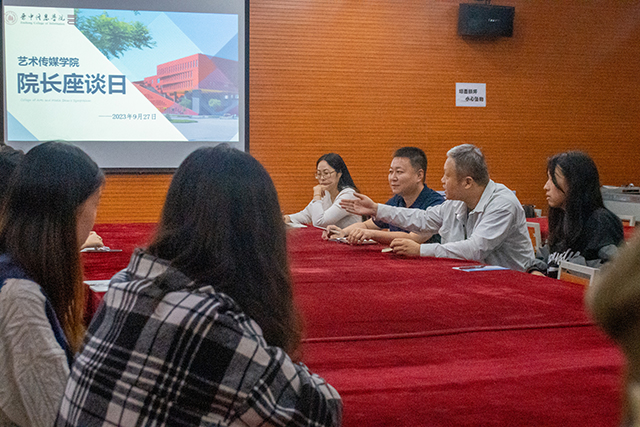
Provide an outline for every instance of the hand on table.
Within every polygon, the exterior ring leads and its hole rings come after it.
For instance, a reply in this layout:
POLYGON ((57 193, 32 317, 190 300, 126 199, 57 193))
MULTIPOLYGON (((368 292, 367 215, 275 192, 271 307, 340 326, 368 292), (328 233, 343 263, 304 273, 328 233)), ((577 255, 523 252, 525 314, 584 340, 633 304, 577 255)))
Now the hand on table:
POLYGON ((328 225, 325 231, 323 231, 322 235, 322 239, 324 240, 328 240, 332 238, 346 237, 346 234, 343 229, 340 228, 335 225, 328 225))
POLYGON ((364 228, 358 228, 351 231, 347 237, 348 243, 355 245, 363 244, 365 240, 369 239, 373 239, 375 230, 366 229, 364 228))
POLYGON ((82 244, 81 250, 87 248, 92 248, 103 247, 104 245, 102 238, 94 231, 91 231, 87 239, 83 245, 82 244))
POLYGON ((377 213, 377 204, 371 199, 365 195, 358 193, 354 193, 355 199, 344 199, 340 202, 340 206, 348 212, 353 214, 362 215, 375 216, 377 213))
POLYGON ((420 244, 410 239, 400 238, 396 238, 391 242, 390 246, 395 254, 409 256, 420 256, 420 244))

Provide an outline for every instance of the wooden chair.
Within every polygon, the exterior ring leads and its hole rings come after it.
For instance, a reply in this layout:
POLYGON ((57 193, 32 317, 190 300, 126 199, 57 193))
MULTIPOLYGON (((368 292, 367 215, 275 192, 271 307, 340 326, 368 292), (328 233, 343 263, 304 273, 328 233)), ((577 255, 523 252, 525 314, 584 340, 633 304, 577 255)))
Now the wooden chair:
POLYGON ((587 286, 591 286, 599 271, 598 269, 566 261, 561 261, 559 266, 558 279, 568 282, 580 284, 587 286))
POLYGON ((535 252, 542 246, 542 242, 540 224, 536 222, 527 222, 527 226, 534 251, 535 252))
POLYGON ((623 225, 627 225, 631 227, 635 227, 636 223, 636 220, 634 215, 617 215, 623 223, 623 225))

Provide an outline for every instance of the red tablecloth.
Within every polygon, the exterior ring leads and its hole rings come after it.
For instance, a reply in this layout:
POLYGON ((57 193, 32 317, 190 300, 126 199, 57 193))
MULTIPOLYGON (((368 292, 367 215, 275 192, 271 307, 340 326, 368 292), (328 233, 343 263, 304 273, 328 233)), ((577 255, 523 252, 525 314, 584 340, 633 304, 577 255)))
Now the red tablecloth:
MULTIPOLYGON (((84 266, 84 276, 86 280, 108 280, 116 273, 127 266, 134 249, 138 247, 145 247, 155 227, 155 223, 140 223, 138 224, 95 224, 94 229, 103 239, 104 244, 111 249, 120 249, 122 252, 85 252, 81 253, 84 266)), ((94 292, 89 290, 87 294, 85 320, 87 325, 97 309, 105 293, 94 292)))
MULTIPOLYGON (((345 403, 344 427, 397 426, 618 426, 623 358, 616 348, 590 321, 583 308, 583 288, 573 284, 512 271, 466 272, 451 268, 470 263, 457 260, 425 258, 403 258, 381 252, 381 245, 355 247, 321 240, 318 229, 289 230, 289 248, 296 300, 305 321, 304 362, 315 372, 327 379, 341 394, 345 403)), ((113 273, 127 265, 123 260, 108 266, 110 254, 90 254, 86 272, 113 273)), ((113 244, 105 237, 105 243, 113 247, 125 247, 118 242, 118 224, 104 228, 113 233, 113 244)), ((149 234, 151 225, 126 227, 123 238, 128 241, 136 228, 149 234)))

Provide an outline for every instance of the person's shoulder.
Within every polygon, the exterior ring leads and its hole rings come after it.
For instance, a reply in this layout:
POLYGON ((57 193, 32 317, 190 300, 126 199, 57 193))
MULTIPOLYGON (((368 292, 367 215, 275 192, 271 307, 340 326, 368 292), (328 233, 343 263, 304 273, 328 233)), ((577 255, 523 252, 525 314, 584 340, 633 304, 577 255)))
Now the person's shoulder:
POLYGON ((445 202, 445 197, 438 192, 430 188, 425 185, 423 189, 422 194, 424 194, 424 208, 441 204, 445 202))
MULTIPOLYGON (((335 203, 340 200, 344 198, 353 198, 353 194, 356 192, 354 188, 348 187, 344 187, 338 194, 333 202, 335 203)), ((328 197, 330 201, 331 199, 331 195, 327 192, 325 192, 325 196, 323 197, 328 197)))
POLYGON ((29 279, 28 275, 14 262, 11 256, 5 253, 0 255, 0 283, 6 279, 12 278, 21 279, 29 279))
POLYGON ((592 212, 587 221, 587 227, 607 227, 615 229, 619 229, 622 233, 623 227, 622 222, 618 216, 608 209, 603 207, 600 207, 592 212))
POLYGON ((493 205, 497 207, 501 207, 505 209, 523 209, 521 204, 518 199, 514 191, 509 188, 503 184, 490 181, 487 187, 492 186, 492 193, 490 201, 493 205))
POLYGON ((248 326, 250 320, 235 301, 225 293, 216 291, 212 285, 200 285, 193 282, 187 286, 176 282, 176 274, 170 277, 149 278, 140 280, 124 281, 110 285, 111 298, 105 297, 105 308, 121 315, 114 316, 124 320, 131 315, 137 316, 139 321, 148 322, 150 328, 159 327, 163 324, 172 325, 175 329, 174 334, 192 333, 210 341, 223 342, 232 335, 236 337, 246 335, 246 331, 256 329, 248 326), (199 328, 196 332, 193 325, 202 325, 209 324, 210 328, 199 328), (151 310, 147 302, 150 298, 156 301, 151 310), (226 330, 225 334, 220 334, 220 328, 226 330))
POLYGON ((396 194, 389 199, 384 203, 387 205, 396 207, 400 205, 400 196, 396 194))
POLYGON ((153 255, 142 248, 138 248, 134 250, 126 269, 129 274, 133 277, 139 278, 144 277, 153 277, 164 272, 171 265, 170 261, 165 260, 153 255))
POLYGON ((595 220, 603 220, 607 221, 622 222, 617 215, 605 207, 600 207, 595 209, 590 216, 590 220, 592 218, 595 220))
POLYGON ((242 337, 256 341, 264 345, 264 338, 260 326, 244 312, 234 299, 225 293, 217 292, 210 286, 206 286, 188 291, 190 295, 186 297, 182 294, 178 299, 182 300, 181 306, 191 307, 190 312, 192 319, 191 324, 209 323, 212 327, 202 331, 203 338, 226 346, 238 341, 242 337), (224 329, 225 333, 220 335, 220 328, 224 329))
POLYGON ((4 281, 0 290, 0 317, 2 322, 12 323, 16 326, 27 326, 22 324, 27 317, 31 323, 29 327, 33 327, 37 324, 47 324, 46 310, 47 302, 46 296, 38 284, 28 279, 19 279, 11 278, 4 281))
POLYGON ((355 189, 354 189, 350 187, 345 187, 339 192, 338 196, 346 194, 351 194, 355 193, 355 189))
POLYGON ((228 316, 233 318, 238 322, 243 321, 246 317, 239 304, 228 294, 216 290, 214 285, 194 282, 178 270, 169 267, 166 273, 152 280, 149 286, 149 294, 154 294, 159 291, 169 291, 160 296, 164 304, 184 308, 189 307, 191 316, 201 318, 208 317, 213 321, 222 316, 228 316))
POLYGON ((0 256, 0 294, 4 294, 3 297, 6 298, 10 297, 16 299, 20 299, 21 295, 25 298, 36 298, 44 301, 45 298, 40 286, 28 277, 28 276, 20 266, 14 262, 12 257, 5 253, 0 256))
POLYGON ((494 194, 510 198, 516 198, 515 192, 509 188, 505 185, 500 183, 497 183, 491 180, 487 186, 488 186, 492 185, 494 194))
POLYGON ((3 285, 0 291, 0 296, 2 300, 20 304, 25 303, 29 304, 34 302, 41 303, 44 305, 46 298, 40 286, 36 283, 28 279, 20 278, 9 278, 4 280, 3 285))

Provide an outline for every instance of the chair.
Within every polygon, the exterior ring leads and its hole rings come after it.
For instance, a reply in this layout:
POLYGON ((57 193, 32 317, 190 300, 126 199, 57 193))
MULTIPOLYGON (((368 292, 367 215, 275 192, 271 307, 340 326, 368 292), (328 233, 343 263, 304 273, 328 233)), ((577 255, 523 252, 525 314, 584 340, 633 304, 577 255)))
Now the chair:
POLYGON ((621 215, 619 214, 617 215, 623 223, 623 225, 627 225, 631 227, 635 227, 636 223, 636 220, 634 215, 621 215))
POLYGON ((558 279, 568 282, 589 286, 592 284, 598 273, 599 269, 594 268, 562 260, 560 263, 558 275, 558 279))
POLYGON ((542 246, 542 242, 540 224, 536 222, 526 222, 527 226, 534 251, 535 252, 542 246))

